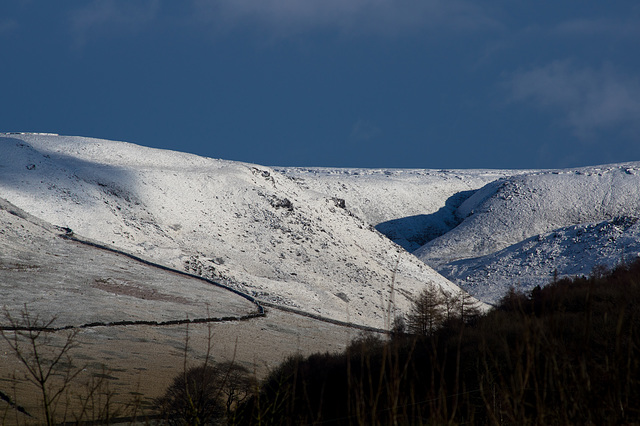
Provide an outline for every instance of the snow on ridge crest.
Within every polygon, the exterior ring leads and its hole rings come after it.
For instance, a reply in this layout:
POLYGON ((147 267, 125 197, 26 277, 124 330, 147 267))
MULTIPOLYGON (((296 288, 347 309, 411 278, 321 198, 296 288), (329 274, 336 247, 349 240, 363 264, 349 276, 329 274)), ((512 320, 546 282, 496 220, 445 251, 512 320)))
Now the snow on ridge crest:
MULTIPOLYGON (((432 269, 432 265, 464 289, 491 303, 501 296, 507 282, 535 283, 527 277, 546 276, 554 269, 570 273, 563 265, 578 257, 570 249, 574 241, 592 241, 588 247, 607 246, 609 240, 600 234, 634 245, 640 238, 636 225, 627 227, 618 236, 616 221, 640 217, 640 162, 556 170, 452 170, 348 169, 301 167, 267 167, 96 139, 35 134, 0 134, 0 195, 23 210, 54 225, 71 228, 76 234, 128 251, 157 262, 216 279, 262 299, 323 316, 383 328, 391 318, 390 306, 406 312, 413 297, 430 281, 453 293, 459 288, 432 269), (534 262, 538 253, 554 253, 553 262, 534 262), (424 263, 384 237, 381 232, 406 249, 414 252, 424 263), (395 270, 396 295, 389 294, 395 270), (520 262, 522 268, 507 267, 520 262), (552 231, 561 237, 548 237, 552 231)), ((622 254, 598 250, 609 263, 622 254)), ((583 262, 594 262, 593 257, 584 257, 583 262)))
POLYGON ((530 237, 562 227, 610 219, 617 216, 636 216, 640 214, 640 173, 640 162, 531 173, 508 177, 487 185, 468 198, 459 208, 456 213, 463 221, 459 226, 445 235, 430 242, 414 253, 433 267, 455 260, 476 257, 490 254, 530 237))
POLYGON ((20 134, 0 137, 0 189, 2 197, 31 214, 58 226, 71 228, 78 235, 134 253, 166 265, 186 270, 219 280, 263 299, 327 317, 382 328, 387 326, 393 309, 408 310, 412 298, 428 283, 435 283, 448 292, 461 291, 429 267, 388 240, 331 195, 310 189, 298 180, 267 167, 142 147, 127 143, 76 137, 20 134), (396 294, 389 294, 395 272, 396 294))

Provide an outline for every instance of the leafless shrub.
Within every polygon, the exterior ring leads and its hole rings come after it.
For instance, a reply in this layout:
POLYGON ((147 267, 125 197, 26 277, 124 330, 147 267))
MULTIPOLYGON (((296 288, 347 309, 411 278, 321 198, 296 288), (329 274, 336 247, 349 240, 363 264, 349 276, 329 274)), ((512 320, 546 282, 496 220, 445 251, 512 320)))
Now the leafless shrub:
POLYGON ((26 369, 25 380, 37 387, 41 396, 41 402, 45 417, 44 422, 48 425, 54 424, 56 420, 56 410, 62 397, 69 388, 71 383, 83 369, 75 367, 70 356, 70 351, 77 346, 76 340, 77 330, 66 331, 62 343, 56 346, 53 342, 51 331, 56 318, 44 320, 37 315, 31 314, 25 306, 21 311, 19 317, 15 317, 5 308, 4 317, 8 325, 0 329, 0 335, 10 347, 11 351, 26 369))

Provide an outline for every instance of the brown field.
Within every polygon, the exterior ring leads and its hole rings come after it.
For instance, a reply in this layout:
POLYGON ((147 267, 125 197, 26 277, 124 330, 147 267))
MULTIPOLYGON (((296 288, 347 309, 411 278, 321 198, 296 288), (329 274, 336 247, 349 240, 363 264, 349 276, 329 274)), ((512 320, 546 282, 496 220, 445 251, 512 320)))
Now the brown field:
MULTIPOLYGON (((152 400, 163 392, 173 377, 183 371, 185 360, 185 344, 188 334, 188 349, 186 353, 186 361, 189 367, 205 360, 209 339, 212 347, 211 359, 215 361, 233 361, 246 367, 259 378, 263 376, 287 356, 296 353, 333 352, 343 350, 350 339, 357 334, 355 330, 271 309, 266 317, 234 322, 172 326, 131 326, 99 327, 81 330, 77 336, 78 347, 70 352, 75 367, 85 368, 69 390, 70 403, 56 409, 60 414, 68 407, 78 409, 80 402, 86 400, 87 389, 85 385, 93 378, 104 378, 109 391, 113 393, 113 408, 126 415, 130 414, 132 405, 138 408, 138 413, 145 415, 152 414, 152 400)), ((24 380, 25 370, 10 351, 5 341, 0 343, 0 389, 37 418, 41 413, 40 400, 37 387, 24 380)), ((10 409, 6 403, 0 401, 0 414, 5 414, 4 424, 40 423, 35 419, 31 419, 10 409)), ((54 332, 53 345, 60 344, 67 332, 54 332)), ((73 420, 72 413, 66 420, 73 420)))

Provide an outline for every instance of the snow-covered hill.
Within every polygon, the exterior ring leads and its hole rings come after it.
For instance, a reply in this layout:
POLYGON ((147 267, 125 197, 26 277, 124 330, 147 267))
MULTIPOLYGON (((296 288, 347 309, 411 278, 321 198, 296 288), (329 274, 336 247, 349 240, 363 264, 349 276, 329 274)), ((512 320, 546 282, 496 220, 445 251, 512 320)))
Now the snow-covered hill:
POLYGON ((37 218, 90 239, 145 257, 162 264, 212 278, 260 299, 314 314, 373 327, 388 327, 390 307, 407 312, 414 296, 428 283, 434 283, 447 291, 460 291, 456 284, 485 302, 496 302, 512 284, 525 290, 559 276, 589 273, 598 264, 609 266, 638 254, 640 203, 640 162, 562 170, 525 171, 501 170, 407 170, 389 169, 273 168, 142 147, 122 142, 38 134, 0 134, 0 196, 37 218))
POLYGON ((530 237, 568 226, 612 219, 619 216, 637 217, 640 213, 640 163, 623 164, 554 171, 544 171, 513 176, 490 183, 467 199, 456 211, 458 218, 464 219, 460 225, 450 232, 428 243, 416 251, 416 255, 430 265, 437 266, 459 259, 465 259, 490 254, 530 237))
POLYGON ((406 312, 414 296, 430 281, 450 292, 460 290, 416 258, 386 238, 334 196, 311 189, 302 182, 266 167, 147 148, 127 143, 56 135, 7 134, 0 136, 0 196, 32 215, 58 226, 68 228, 81 236, 134 253, 163 264, 213 278, 264 300, 332 318, 378 327, 387 326, 390 305, 406 312))
POLYGON ((524 292, 528 292, 538 285, 543 286, 558 278, 569 276, 588 276, 600 267, 611 269, 621 263, 631 261, 640 256, 640 221, 634 217, 621 217, 596 223, 575 225, 558 229, 551 232, 532 237, 492 254, 475 258, 455 261, 442 266, 439 271, 476 297, 488 303, 495 303, 512 287, 524 292))
POLYGON ((2 308, 14 318, 19 318, 26 305, 32 314, 48 319, 55 315, 57 327, 74 326, 101 323, 154 321, 161 322, 198 318, 242 317, 258 312, 254 304, 234 293, 197 279, 152 267, 122 255, 93 247, 60 236, 63 231, 23 211, 0 198, 0 299, 2 308))
POLYGON ((602 265, 611 267, 623 260, 637 256, 640 238, 636 223, 640 213, 640 162, 572 169, 533 172, 504 178, 488 184, 468 198, 455 212, 461 224, 450 232, 429 242, 413 253, 480 299, 490 303, 500 298, 510 286, 519 286, 524 290, 547 283, 555 276, 588 275, 595 266, 602 265))
POLYGON ((458 225, 459 221, 455 215, 455 211, 463 201, 484 185, 501 178, 524 172, 503 170, 439 170, 409 169, 364 169, 310 168, 278 168, 283 173, 295 179, 307 188, 344 200, 347 208, 368 223, 375 225, 378 230, 410 252, 416 250, 427 242, 447 232, 458 225))

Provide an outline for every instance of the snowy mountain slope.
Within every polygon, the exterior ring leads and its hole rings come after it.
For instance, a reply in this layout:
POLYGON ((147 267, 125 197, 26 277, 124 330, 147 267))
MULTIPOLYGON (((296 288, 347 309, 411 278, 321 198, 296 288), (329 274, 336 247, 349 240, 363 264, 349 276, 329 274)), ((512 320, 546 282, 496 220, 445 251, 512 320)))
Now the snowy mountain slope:
POLYGON ((610 220, 619 216, 640 217, 640 162, 554 171, 544 171, 512 176, 490 183, 469 197, 455 212, 463 220, 457 228, 417 249, 414 254, 431 266, 438 267, 453 261, 488 255, 534 236, 568 226, 610 220))
POLYGON ((437 170, 415 169, 351 169, 290 167, 276 169, 295 179, 308 188, 344 201, 347 209, 368 223, 375 225, 378 230, 392 240, 411 252, 417 249, 432 239, 444 234, 457 225, 459 221, 455 216, 455 211, 464 200, 486 184, 501 178, 524 172, 504 170, 437 170))
POLYGON ((612 265, 623 256, 633 256, 639 237, 633 224, 640 215, 640 163, 633 163, 548 171, 344 169, 322 168, 272 168, 141 147, 132 144, 84 138, 28 134, 6 134, 0 137, 0 195, 34 216, 94 240, 146 257, 160 263, 215 279, 261 299, 327 317, 378 327, 387 326, 389 305, 406 312, 414 295, 429 281, 453 292, 459 289, 428 266, 433 266, 459 285, 486 302, 494 302, 510 285, 519 284, 526 288, 549 281, 556 269, 559 275, 588 274, 596 264, 612 265), (414 250, 423 263, 384 237, 381 233, 409 251, 414 250))
POLYGON ((614 219, 595 223, 577 225, 561 228, 551 232, 532 237, 492 254, 475 258, 455 261, 442 266, 439 271, 474 296, 487 303, 495 303, 513 286, 525 292, 529 292, 537 285, 543 286, 553 281, 554 277, 573 276, 588 276, 597 265, 612 268, 624 261, 630 261, 640 256, 640 222, 637 218, 619 217, 614 219))
POLYGON ((451 291, 460 291, 457 287, 377 232, 367 223, 343 207, 339 201, 307 188, 296 180, 262 166, 199 157, 192 155, 146 148, 126 143, 75 137, 25 134, 0 136, 0 196, 35 216, 94 240, 135 253, 160 263, 214 278, 260 298, 332 318, 383 328, 388 320, 387 310, 392 299, 397 308, 406 311, 412 299, 429 281, 451 291), (389 293, 396 270, 394 294, 389 293))
POLYGON ((19 318, 25 304, 31 313, 42 318, 57 318, 55 325, 59 327, 125 321, 145 321, 162 322, 198 318, 221 317, 239 317, 257 312, 256 305, 231 292, 196 279, 153 268, 124 256, 95 248, 67 239, 60 238, 64 231, 26 213, 0 198, 0 306, 15 318, 19 318))
MULTIPOLYGON (((64 230, 32 216, 0 198, 0 328, 11 325, 4 315, 5 309, 20 323, 21 313, 26 303, 30 317, 46 321, 56 318, 51 327, 77 327, 76 345, 70 353, 74 365, 82 365, 82 371, 75 381, 74 390, 80 390, 95 377, 107 378, 110 395, 109 406, 115 410, 129 408, 132 395, 142 395, 142 404, 152 406, 155 398, 168 387, 175 376, 183 372, 187 340, 189 362, 199 362, 209 356, 217 362, 230 361, 245 367, 260 378, 272 371, 289 355, 342 351, 359 330, 272 309, 268 314, 243 321, 228 321, 229 317, 236 319, 255 315, 258 307, 238 295, 195 278, 160 269, 119 254, 89 246, 61 236, 64 230), (204 318, 227 319, 222 321, 183 323, 204 318), (214 336, 213 349, 210 345, 210 336, 214 336)), ((14 380, 23 378, 24 368, 4 339, 0 339, 0 392, 9 395, 31 414, 42 419, 38 389, 14 380)), ((2 424, 25 424, 8 411, 6 403, 0 402, 3 415, 2 424)), ((58 348, 67 336, 66 332, 47 334, 48 344, 58 348)))

